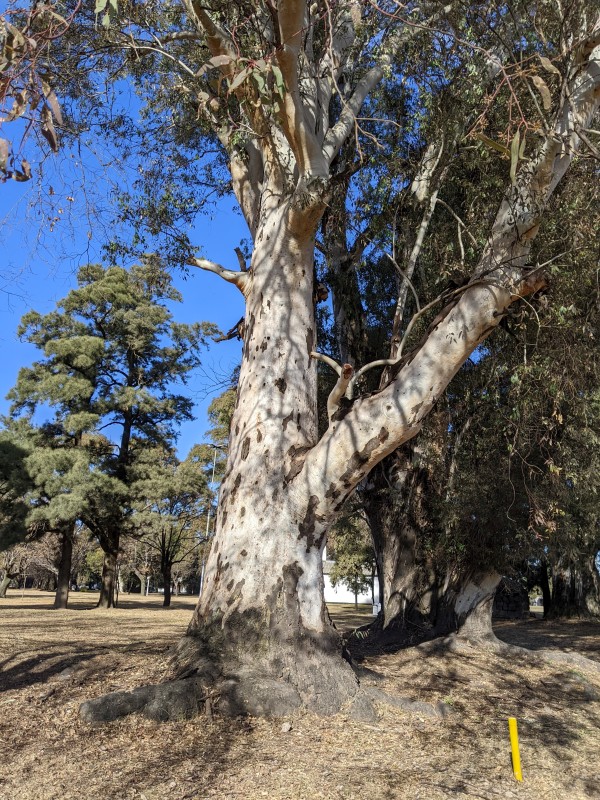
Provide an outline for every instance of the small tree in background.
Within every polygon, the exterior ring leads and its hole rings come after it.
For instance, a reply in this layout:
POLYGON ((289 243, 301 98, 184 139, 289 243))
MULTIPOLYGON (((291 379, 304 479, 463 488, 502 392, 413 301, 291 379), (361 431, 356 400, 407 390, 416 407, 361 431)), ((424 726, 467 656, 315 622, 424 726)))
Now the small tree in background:
POLYGON ((330 580, 334 587, 340 583, 354 594, 355 609, 358 610, 358 595, 369 591, 373 594, 373 584, 375 573, 375 559, 369 530, 365 522, 359 516, 344 516, 333 526, 329 541, 334 557, 334 564, 330 574, 330 580))
POLYGON ((182 566, 205 540, 203 525, 210 497, 205 472, 205 461, 200 457, 202 448, 194 447, 184 461, 179 462, 173 453, 148 449, 136 465, 137 479, 135 483, 137 498, 132 522, 142 539, 144 545, 158 554, 164 587, 164 607, 170 607, 172 584, 175 578, 174 567, 182 566))
POLYGON ((25 575, 26 570, 29 563, 30 552, 26 544, 15 544, 0 554, 0 599, 5 598, 7 590, 13 580, 25 575))

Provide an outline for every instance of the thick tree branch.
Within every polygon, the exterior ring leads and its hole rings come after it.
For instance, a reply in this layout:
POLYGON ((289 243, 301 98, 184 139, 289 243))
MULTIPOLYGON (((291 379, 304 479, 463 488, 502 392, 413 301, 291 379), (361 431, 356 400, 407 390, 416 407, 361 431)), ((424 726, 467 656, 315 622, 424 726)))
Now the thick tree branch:
POLYGON ((344 103, 342 111, 338 120, 332 128, 327 133, 323 147, 323 151, 326 161, 330 165, 338 154, 345 141, 355 128, 356 118, 366 98, 377 85, 384 75, 383 66, 377 66, 370 69, 357 85, 351 97, 344 103))
POLYGON ((246 296, 249 289, 250 277, 250 273, 246 272, 237 272, 229 270, 214 262, 205 259, 195 258, 188 258, 185 264, 216 274, 224 280, 233 284, 246 296))
POLYGON ((514 187, 507 192, 497 215, 476 275, 489 274, 502 267, 510 272, 526 263, 532 242, 536 235, 548 200, 573 160, 581 145, 577 130, 589 126, 600 101, 600 45, 589 54, 587 63, 577 67, 566 89, 562 106, 559 110, 554 128, 544 139, 535 158, 520 170, 514 187))
POLYGON ((312 358, 319 360, 329 366, 335 371, 340 377, 342 373, 342 366, 336 361, 332 358, 324 354, 319 353, 313 350, 310 354, 312 358))
POLYGON ((235 61, 237 54, 234 45, 226 31, 217 24, 206 10, 199 0, 183 0, 186 9, 191 20, 195 22, 196 26, 200 33, 206 36, 207 44, 213 56, 220 55, 226 55, 235 61))
POLYGON ((248 141, 245 145, 245 157, 242 153, 236 152, 232 153, 230 159, 230 169, 232 180, 232 187, 252 236, 254 238, 258 228, 260 209, 260 188, 264 177, 263 160, 260 150, 254 142, 248 141))
MULTIPOLYGON (((251 87, 250 82, 244 81, 234 92, 239 102, 240 106, 260 140, 246 142, 244 154, 230 147, 231 131, 219 133, 223 125, 213 121, 213 126, 223 145, 229 153, 233 188, 251 233, 254 237, 257 229, 260 204, 260 186, 264 176, 264 164, 265 152, 271 153, 272 147, 265 115, 256 93, 251 87)), ((222 75, 230 82, 235 78, 238 54, 231 37, 222 27, 218 25, 198 0, 183 0, 189 15, 205 38, 212 56, 225 56, 231 59, 220 67, 222 75)))
POLYGON ((378 49, 383 52, 379 55, 377 65, 368 70, 356 86, 350 98, 344 102, 341 114, 337 122, 328 132, 326 136, 323 151, 328 164, 331 164, 355 126, 358 114, 366 98, 373 90, 383 77, 386 68, 390 65, 394 54, 417 33, 433 25, 447 14, 452 9, 450 4, 435 12, 429 19, 418 25, 412 24, 407 24, 393 32, 386 43, 379 43, 378 49))
POLYGON ((320 145, 314 133, 308 125, 299 88, 299 61, 302 44, 302 33, 305 23, 306 3, 302 0, 280 0, 277 16, 281 46, 277 52, 277 60, 282 73, 285 85, 284 105, 282 122, 286 137, 295 155, 301 181, 313 177, 329 179, 329 166, 325 159, 320 145))
POLYGON ((343 399, 354 371, 352 365, 348 364, 344 364, 341 369, 341 372, 337 381, 327 400, 327 406, 328 418, 331 424, 333 416, 340 407, 342 399, 343 399))
POLYGON ((516 186, 509 189, 496 218, 490 239, 471 283, 461 291, 458 301, 445 309, 421 346, 389 385, 376 394, 357 400, 343 418, 333 421, 319 443, 307 453, 302 467, 294 479, 310 497, 315 497, 314 510, 324 520, 333 516, 358 482, 383 458, 418 432, 424 418, 464 362, 474 350, 495 328, 511 303, 536 291, 546 284, 540 270, 534 270, 523 276, 521 259, 528 254, 549 198, 574 156, 580 141, 575 132, 576 125, 587 127, 600 103, 600 46, 591 51, 589 62, 580 69, 572 80, 569 102, 562 110, 553 136, 547 138, 529 169, 521 171, 516 186))

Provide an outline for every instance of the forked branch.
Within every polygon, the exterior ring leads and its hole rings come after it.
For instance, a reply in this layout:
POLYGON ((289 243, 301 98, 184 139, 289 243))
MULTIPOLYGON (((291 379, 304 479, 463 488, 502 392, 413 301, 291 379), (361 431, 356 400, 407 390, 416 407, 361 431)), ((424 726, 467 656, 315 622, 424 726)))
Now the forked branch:
POLYGON ((323 155, 319 142, 308 124, 303 101, 300 94, 298 75, 300 57, 302 46, 302 33, 305 23, 306 3, 301 0, 283 0, 278 4, 277 15, 281 45, 277 51, 277 59, 286 88, 282 120, 285 135, 294 153, 301 178, 314 177, 328 178, 329 174, 328 165, 323 155))

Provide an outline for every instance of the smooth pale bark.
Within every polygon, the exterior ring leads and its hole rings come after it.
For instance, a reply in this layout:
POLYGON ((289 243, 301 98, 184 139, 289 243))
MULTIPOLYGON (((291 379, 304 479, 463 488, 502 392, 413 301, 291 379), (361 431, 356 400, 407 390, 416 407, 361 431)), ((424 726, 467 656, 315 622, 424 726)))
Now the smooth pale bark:
POLYGON ((61 536, 61 555, 57 578, 57 582, 56 593, 54 603, 54 608, 59 609, 66 609, 68 604, 68 600, 70 585, 73 547, 73 531, 70 529, 62 531, 61 536))
POLYGON ((436 624, 436 629, 438 633, 456 632, 460 635, 473 640, 481 640, 495 638, 492 628, 492 612, 494 596, 501 579, 500 575, 492 570, 486 571, 475 571, 470 574, 462 575, 454 586, 449 586, 445 591, 438 608, 436 624))
POLYGON ((316 444, 317 433, 315 360, 310 357, 314 346, 313 262, 313 228, 295 233, 290 226, 290 201, 284 198, 265 213, 257 237, 252 263, 252 286, 247 295, 246 331, 236 407, 231 424, 228 470, 221 487, 216 536, 206 566, 203 592, 186 638, 180 644, 178 656, 180 667, 197 665, 199 654, 240 674, 246 671, 282 680, 288 685, 287 700, 291 707, 301 704, 327 713, 336 710, 356 691, 356 680, 348 665, 334 657, 341 651, 340 637, 330 624, 323 598, 322 552, 326 530, 315 514, 318 498, 307 493, 297 477, 305 452, 316 444))

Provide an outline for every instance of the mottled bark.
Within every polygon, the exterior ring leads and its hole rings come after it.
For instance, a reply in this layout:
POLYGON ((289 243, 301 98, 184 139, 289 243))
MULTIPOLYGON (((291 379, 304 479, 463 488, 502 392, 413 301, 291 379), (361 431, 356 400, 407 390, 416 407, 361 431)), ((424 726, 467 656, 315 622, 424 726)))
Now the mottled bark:
MULTIPOLYGON (((375 394, 358 398, 344 413, 334 414, 324 435, 318 441, 317 426, 313 276, 314 235, 330 195, 330 165, 354 129, 356 116, 366 96, 383 76, 385 59, 366 71, 328 132, 319 127, 313 89, 328 90, 331 72, 321 81, 309 54, 302 51, 309 11, 306 3, 292 0, 270 6, 276 57, 286 88, 275 126, 248 80, 231 90, 253 131, 263 165, 259 205, 244 202, 240 180, 251 180, 251 163, 241 177, 234 173, 234 187, 255 240, 250 271, 242 278, 214 264, 197 263, 241 288, 246 299, 244 350, 231 432, 227 471, 222 485, 215 536, 206 568, 204 589, 188 631, 179 644, 174 661, 174 682, 163 688, 120 694, 112 704, 85 705, 84 720, 105 719, 144 709, 152 718, 167 719, 196 712, 201 703, 218 697, 221 710, 279 715, 299 706, 323 713, 333 713, 360 694, 354 672, 340 657, 341 641, 329 620, 323 600, 322 552, 327 530, 354 489, 381 460, 417 434, 424 419, 465 360, 495 328, 512 303, 544 285, 539 275, 522 270, 547 200, 578 147, 574 140, 567 149, 553 131, 505 197, 474 281, 439 316, 423 343, 395 371, 392 381, 375 394)), ((484 611, 491 609, 495 577, 478 575, 457 590, 453 606, 459 625, 476 633, 484 630, 484 611)), ((229 34, 201 3, 185 0, 191 19, 213 56, 228 56, 221 69, 223 79, 231 79, 238 53, 229 34)), ((596 107, 592 88, 575 85, 569 98, 582 125, 596 107)), ((352 64, 332 55, 332 63, 342 70, 352 64)), ((571 123, 569 104, 565 103, 567 128, 571 123)), ((405 28, 393 40, 398 47, 405 28)))
POLYGON ((469 581, 464 583, 457 595, 454 607, 458 633, 464 636, 475 639, 494 637, 492 626, 492 613, 494 596, 501 579, 500 575, 494 572, 474 573, 469 581))
POLYGON ((322 553, 328 520, 320 519, 314 510, 319 499, 295 482, 305 451, 315 445, 317 436, 316 369, 310 354, 314 346, 312 231, 294 234, 289 225, 289 211, 283 198, 263 218, 252 260, 252 285, 247 294, 246 332, 236 407, 231 426, 228 468, 221 487, 216 536, 206 565, 204 589, 187 635, 180 644, 177 659, 180 673, 208 661, 217 672, 262 674, 288 683, 290 708, 301 704, 319 711, 336 711, 357 689, 353 672, 339 657, 342 642, 330 622, 323 599, 322 553))
POLYGON ((446 587, 438 602, 435 630, 438 635, 456 632, 460 635, 473 640, 481 640, 495 638, 492 628, 492 612, 494 596, 501 579, 500 575, 492 570, 480 571, 475 570, 470 573, 465 573, 446 587))

